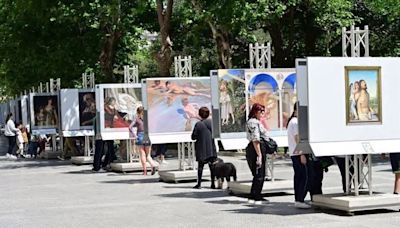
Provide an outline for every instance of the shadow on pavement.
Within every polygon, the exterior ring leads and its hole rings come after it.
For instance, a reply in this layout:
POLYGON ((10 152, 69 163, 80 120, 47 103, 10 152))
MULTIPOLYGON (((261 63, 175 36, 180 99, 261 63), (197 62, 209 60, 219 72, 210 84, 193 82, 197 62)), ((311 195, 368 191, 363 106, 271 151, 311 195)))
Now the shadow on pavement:
POLYGON ((149 178, 147 179, 134 179, 124 180, 106 181, 102 181, 99 183, 110 184, 140 184, 155 183, 159 182, 159 178, 149 178))
POLYGON ((228 196, 227 192, 223 191, 219 191, 215 190, 211 191, 205 191, 205 189, 203 189, 197 190, 197 189, 190 192, 173 193, 169 194, 161 194, 156 196, 171 198, 189 198, 198 199, 217 198, 224 197, 228 196))
MULTIPOLYGON (((225 210, 225 211, 234 213, 245 214, 263 214, 278 215, 283 216, 298 215, 303 214, 322 213, 314 209, 299 209, 295 208, 293 203, 281 202, 267 202, 262 205, 251 205, 246 202, 241 201, 241 202, 246 208, 235 209, 231 210, 225 210)), ((221 204, 221 202, 216 202, 208 201, 211 203, 216 203, 221 204)), ((235 204, 239 204, 241 203, 235 203, 235 204)), ((226 202, 229 203, 231 202, 226 202)))
POLYGON ((35 168, 46 167, 65 166, 71 166, 71 162, 69 161, 51 160, 31 159, 20 159, 16 160, 6 160, 13 163, 11 164, 0 165, 0 169, 9 169, 28 168, 35 168))

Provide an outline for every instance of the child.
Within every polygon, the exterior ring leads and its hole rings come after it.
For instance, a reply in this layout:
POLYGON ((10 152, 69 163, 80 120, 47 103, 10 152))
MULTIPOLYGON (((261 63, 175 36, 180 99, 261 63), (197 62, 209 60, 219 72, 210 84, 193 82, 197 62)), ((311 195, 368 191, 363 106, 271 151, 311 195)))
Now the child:
POLYGON ((24 147, 24 141, 21 130, 22 128, 22 124, 20 123, 18 123, 17 126, 18 131, 16 132, 17 138, 17 152, 16 152, 18 157, 20 157, 24 158, 24 153, 23 155, 24 149, 23 151, 24 147))

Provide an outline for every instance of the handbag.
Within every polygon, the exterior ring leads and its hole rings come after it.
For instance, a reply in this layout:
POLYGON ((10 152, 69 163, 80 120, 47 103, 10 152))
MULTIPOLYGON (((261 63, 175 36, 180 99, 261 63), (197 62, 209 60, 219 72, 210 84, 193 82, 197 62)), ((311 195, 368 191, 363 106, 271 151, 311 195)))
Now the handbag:
POLYGON ((269 154, 273 154, 278 151, 278 146, 276 142, 276 141, 269 137, 268 140, 262 139, 264 140, 262 140, 265 145, 266 149, 266 153, 269 154))

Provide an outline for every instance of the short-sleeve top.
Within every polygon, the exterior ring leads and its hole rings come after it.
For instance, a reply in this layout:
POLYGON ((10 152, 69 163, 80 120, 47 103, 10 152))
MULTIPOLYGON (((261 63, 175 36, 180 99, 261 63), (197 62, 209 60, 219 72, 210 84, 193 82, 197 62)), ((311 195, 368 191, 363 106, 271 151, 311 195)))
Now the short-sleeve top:
POLYGON ((290 120, 290 121, 287 128, 288 136, 288 143, 289 151, 288 151, 290 156, 293 156, 300 155, 295 153, 295 149, 297 144, 296 141, 296 135, 298 135, 298 119, 295 117, 290 120))
POLYGON ((137 133, 144 132, 144 124, 142 119, 138 117, 136 117, 136 119, 132 127, 137 127, 137 133))
POLYGON ((247 139, 250 141, 261 141, 261 138, 265 140, 268 140, 269 138, 267 135, 267 131, 263 126, 259 120, 255 118, 252 118, 247 121, 247 139))

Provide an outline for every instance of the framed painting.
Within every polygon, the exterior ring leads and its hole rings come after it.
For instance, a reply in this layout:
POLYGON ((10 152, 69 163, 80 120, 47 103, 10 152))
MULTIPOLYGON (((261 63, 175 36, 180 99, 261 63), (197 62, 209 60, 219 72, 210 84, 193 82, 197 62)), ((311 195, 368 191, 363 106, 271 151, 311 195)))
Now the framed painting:
POLYGON ((189 77, 187 78, 150 78, 146 80, 146 85, 148 126, 148 130, 149 134, 161 134, 168 135, 191 134, 195 123, 201 119, 198 114, 199 109, 204 106, 207 107, 211 110, 211 94, 210 77, 189 77))
POLYGON ((381 67, 360 67, 346 66, 345 71, 346 113, 346 124, 348 125, 357 124, 355 125, 382 124, 382 108, 381 85, 381 67))

